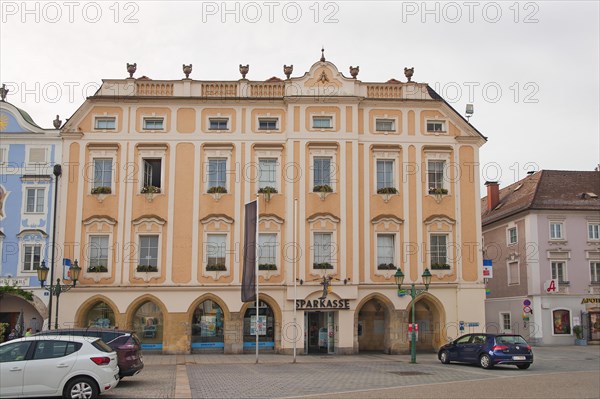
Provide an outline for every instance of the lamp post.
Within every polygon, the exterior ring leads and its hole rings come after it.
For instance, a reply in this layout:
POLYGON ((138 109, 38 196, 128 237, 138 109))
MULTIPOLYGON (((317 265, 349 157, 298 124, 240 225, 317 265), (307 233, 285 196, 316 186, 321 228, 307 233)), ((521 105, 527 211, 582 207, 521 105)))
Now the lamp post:
MULTIPOLYGON (((411 358, 410 363, 416 363, 416 344, 415 311, 415 298, 421 294, 427 292, 430 284, 432 275, 427 267, 421 277, 422 277, 424 288, 416 289, 416 284, 412 283, 410 286, 410 290, 409 292, 412 299, 412 312, 411 345, 411 358)), ((407 290, 402 290, 401 287, 404 279, 404 275, 399 267, 394 275, 399 292, 407 292, 407 290)))
MULTIPOLYGON (((60 283, 62 279, 57 278, 55 284, 50 284, 49 286, 45 286, 45 282, 50 269, 45 265, 45 261, 42 261, 41 265, 37 270, 38 279, 39 279, 41 287, 50 293, 49 308, 49 315, 51 315, 51 309, 52 297, 56 295, 56 307, 55 324, 54 328, 58 329, 59 298, 61 293, 68 291, 74 287, 75 287, 81 270, 76 259, 74 265, 70 267, 70 275, 72 284, 66 285, 60 283)), ((49 316, 48 327, 50 330, 51 320, 49 316)))

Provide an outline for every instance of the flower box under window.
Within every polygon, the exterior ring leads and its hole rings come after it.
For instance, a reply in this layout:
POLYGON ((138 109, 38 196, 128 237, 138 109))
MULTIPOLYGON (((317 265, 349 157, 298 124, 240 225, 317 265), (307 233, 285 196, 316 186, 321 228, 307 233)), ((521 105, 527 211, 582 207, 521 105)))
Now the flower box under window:
POLYGON ((138 265, 136 270, 138 271, 136 272, 158 272, 158 268, 157 266, 149 265, 138 265))
POLYGON ((212 186, 214 187, 210 187, 207 191, 207 193, 212 194, 218 193, 221 194, 227 193, 227 189, 225 187, 221 186, 212 186))
POLYGON ((92 266, 88 267, 87 272, 90 273, 101 273, 108 272, 108 270, 106 266, 98 265, 100 266, 92 266))
POLYGON ((275 188, 271 186, 265 186, 267 187, 263 187, 259 188, 258 193, 267 194, 279 193, 277 192, 279 191, 275 188))
POLYGON ((449 264, 433 263, 431 265, 431 269, 434 270, 448 270, 451 268, 449 264))
POLYGON ((92 188, 91 193, 92 194, 111 194, 112 190, 111 191, 111 187, 107 186, 100 186, 92 188))
POLYGON ((397 194, 398 192, 398 190, 394 187, 381 187, 383 188, 379 188, 377 191, 378 194, 397 194))
POLYGON ((444 188, 430 188, 429 190, 429 194, 436 195, 436 194, 441 195, 446 195, 448 194, 448 190, 444 188))
POLYGON ((223 264, 216 264, 212 265, 207 265, 206 268, 207 271, 225 271, 227 270, 225 265, 223 264))
POLYGON ((313 265, 313 269, 333 269, 333 265, 331 263, 325 262, 321 262, 323 263, 314 263, 313 265))
POLYGON ((333 191, 332 187, 326 184, 322 185, 317 185, 313 187, 313 192, 333 192, 333 191))
POLYGON ((392 263, 387 264, 385 263, 381 263, 383 264, 379 264, 377 267, 378 270, 395 270, 398 268, 392 263))
POLYGON ((160 193, 161 191, 160 187, 155 186, 151 185, 147 185, 142 187, 141 192, 143 194, 160 193))
POLYGON ((259 264, 258 266, 258 270, 265 271, 272 271, 277 270, 276 264, 259 264))

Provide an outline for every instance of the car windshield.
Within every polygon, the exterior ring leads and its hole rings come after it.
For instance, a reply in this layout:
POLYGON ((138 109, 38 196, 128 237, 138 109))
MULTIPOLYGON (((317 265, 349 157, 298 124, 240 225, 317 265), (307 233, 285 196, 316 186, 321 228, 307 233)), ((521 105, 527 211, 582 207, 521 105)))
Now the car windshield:
POLYGON ((522 337, 518 335, 504 335, 502 336, 497 336, 496 339, 496 343, 499 344, 527 344, 525 340, 522 337))

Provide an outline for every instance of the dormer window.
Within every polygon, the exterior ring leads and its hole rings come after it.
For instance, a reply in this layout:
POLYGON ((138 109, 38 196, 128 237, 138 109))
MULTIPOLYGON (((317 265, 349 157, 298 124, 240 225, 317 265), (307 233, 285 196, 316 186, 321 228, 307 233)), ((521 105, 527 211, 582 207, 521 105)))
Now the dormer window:
POLYGON ((430 120, 428 121, 427 122, 427 132, 441 133, 446 131, 445 127, 445 123, 442 121, 434 121, 430 120))
POLYGON ((114 130, 116 127, 116 118, 114 117, 99 117, 95 118, 95 129, 98 130, 114 130))
POLYGON ((210 118, 209 121, 209 130, 228 130, 228 118, 210 118))
POLYGON ((381 131, 387 132, 394 131, 395 131, 394 120, 390 119, 376 119, 376 131, 380 132, 381 131))
POLYGON ((163 130, 164 128, 164 119, 162 118, 144 118, 143 125, 143 129, 146 130, 163 130))
POLYGON ((278 119, 276 118, 259 118, 259 125, 258 129, 261 130, 278 130, 278 119))
POLYGON ((314 116, 313 119, 313 128, 318 129, 328 129, 333 128, 333 122, 332 117, 328 116, 314 116))

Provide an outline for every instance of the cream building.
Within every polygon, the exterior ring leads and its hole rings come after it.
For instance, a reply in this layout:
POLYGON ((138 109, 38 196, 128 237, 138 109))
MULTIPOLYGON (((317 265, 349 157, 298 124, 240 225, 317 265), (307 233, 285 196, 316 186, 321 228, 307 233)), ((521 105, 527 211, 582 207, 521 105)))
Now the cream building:
POLYGON ((61 298, 60 317, 61 325, 96 325, 137 329, 146 349, 161 350, 165 353, 213 352, 238 353, 255 350, 255 338, 249 332, 256 305, 240 301, 243 251, 244 204, 259 198, 260 285, 259 332, 261 350, 290 353, 295 343, 300 353, 357 353, 361 351, 408 352, 407 326, 411 310, 411 297, 398 292, 393 275, 399 266, 406 276, 405 283, 419 282, 426 267, 434 274, 429 291, 417 298, 415 315, 419 326, 418 348, 431 350, 458 333, 459 321, 484 327, 484 291, 481 263, 478 152, 486 139, 425 83, 390 81, 379 83, 361 82, 354 67, 347 78, 323 56, 303 76, 291 77, 291 67, 283 68, 288 79, 246 80, 247 67, 239 66, 244 78, 230 81, 153 80, 146 77, 104 80, 100 89, 75 112, 62 129, 64 162, 61 189, 59 242, 64 244, 63 258, 77 260, 82 270, 79 285, 61 298), (324 279, 329 283, 322 301, 324 279))

